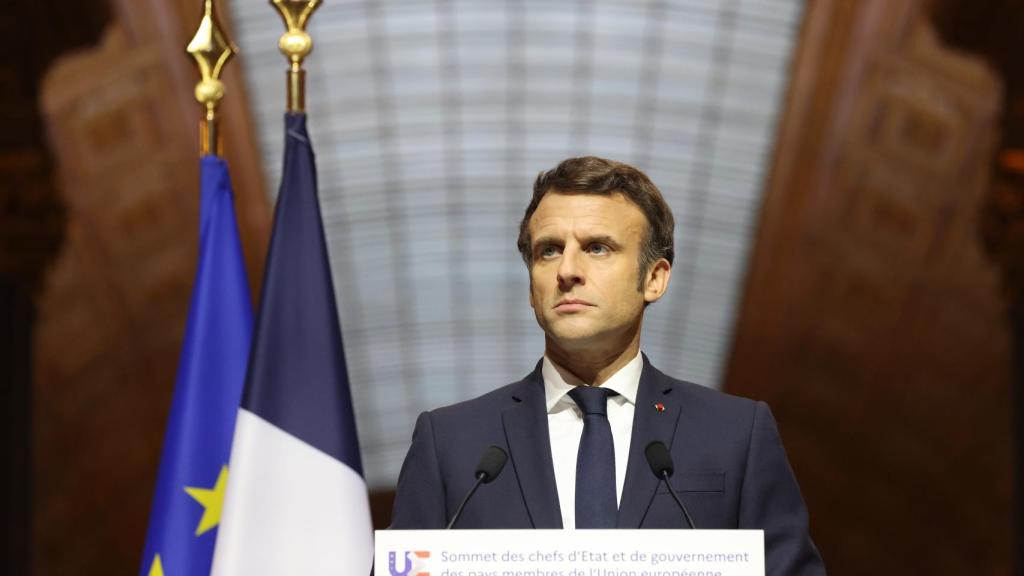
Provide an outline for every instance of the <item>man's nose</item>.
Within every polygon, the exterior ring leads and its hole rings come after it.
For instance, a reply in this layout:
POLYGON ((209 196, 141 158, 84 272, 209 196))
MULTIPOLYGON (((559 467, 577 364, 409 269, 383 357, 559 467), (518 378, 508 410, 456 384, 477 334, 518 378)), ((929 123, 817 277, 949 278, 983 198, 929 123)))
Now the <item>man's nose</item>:
POLYGON ((585 284, 584 267, 581 250, 568 247, 563 250, 557 271, 559 288, 564 291, 567 291, 577 284, 585 284))

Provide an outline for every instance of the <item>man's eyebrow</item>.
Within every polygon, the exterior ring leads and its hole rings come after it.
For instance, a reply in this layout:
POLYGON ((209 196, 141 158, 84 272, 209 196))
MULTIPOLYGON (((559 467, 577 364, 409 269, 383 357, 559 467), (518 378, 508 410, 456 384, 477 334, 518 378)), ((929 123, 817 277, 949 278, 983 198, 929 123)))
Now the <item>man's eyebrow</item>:
POLYGON ((531 244, 531 248, 535 248, 542 245, 555 244, 559 244, 562 242, 560 238, 552 235, 543 235, 532 239, 531 244))
POLYGON ((587 245, 596 243, 601 244, 605 244, 613 248, 621 248, 621 243, 610 235, 602 234, 599 235, 595 235, 584 237, 583 244, 587 245))
MULTIPOLYGON (((585 245, 596 244, 605 244, 612 248, 619 249, 623 245, 611 235, 603 234, 595 234, 583 237, 581 244, 585 245)), ((564 242, 560 237, 552 235, 543 235, 533 239, 530 247, 534 249, 540 246, 552 244, 560 245, 564 242)))

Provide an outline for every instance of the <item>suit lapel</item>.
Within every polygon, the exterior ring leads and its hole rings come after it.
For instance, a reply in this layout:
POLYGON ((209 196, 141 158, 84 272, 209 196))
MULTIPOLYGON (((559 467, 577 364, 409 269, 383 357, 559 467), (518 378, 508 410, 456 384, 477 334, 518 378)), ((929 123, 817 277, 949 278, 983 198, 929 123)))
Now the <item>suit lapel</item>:
POLYGON ((563 528, 552 461, 545 396, 540 363, 534 372, 527 376, 513 392, 514 404, 501 413, 510 452, 510 457, 534 528, 563 528))
POLYGON ((620 502, 617 526, 621 528, 639 528, 660 481, 651 472, 643 451, 650 442, 660 440, 670 448, 681 411, 678 401, 682 399, 680 394, 672 395, 673 382, 651 366, 646 356, 643 356, 644 363, 637 395, 627 470, 620 502), (665 408, 660 412, 655 406, 659 403, 665 408))

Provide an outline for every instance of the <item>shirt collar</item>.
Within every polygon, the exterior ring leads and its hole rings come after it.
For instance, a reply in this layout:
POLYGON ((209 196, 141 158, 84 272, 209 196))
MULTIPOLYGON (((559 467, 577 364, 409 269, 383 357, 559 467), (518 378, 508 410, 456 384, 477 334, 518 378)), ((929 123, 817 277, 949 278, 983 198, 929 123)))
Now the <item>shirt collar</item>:
MULTIPOLYGON (((554 363, 549 357, 545 355, 542 364, 542 373, 544 384, 547 412, 551 413, 559 402, 576 386, 585 384, 567 370, 554 363)), ((631 361, 621 368, 600 386, 616 391, 627 403, 635 404, 641 374, 643 366, 642 357, 639 351, 631 361)))

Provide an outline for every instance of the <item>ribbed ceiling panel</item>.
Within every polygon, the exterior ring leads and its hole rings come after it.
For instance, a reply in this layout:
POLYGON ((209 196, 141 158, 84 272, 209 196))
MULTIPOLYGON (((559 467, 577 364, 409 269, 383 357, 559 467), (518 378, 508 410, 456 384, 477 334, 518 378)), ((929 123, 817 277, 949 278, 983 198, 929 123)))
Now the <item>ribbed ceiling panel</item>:
MULTIPOLYGON (((322 202, 368 483, 382 487, 395 482, 417 412, 474 396, 523 376, 542 355, 543 338, 527 303, 527 275, 515 247, 516 230, 537 173, 570 156, 592 154, 628 162, 648 172, 675 211, 677 257, 669 296, 648 310, 643 347, 654 363, 672 375, 717 387, 729 345, 779 108, 802 8, 799 0, 503 2, 474 0, 377 2, 328 0, 311 19, 315 50, 307 62, 310 129, 318 157, 322 202)), ((267 3, 233 0, 231 8, 268 177, 276 187, 281 169, 285 62, 277 50, 281 20, 267 3)))

